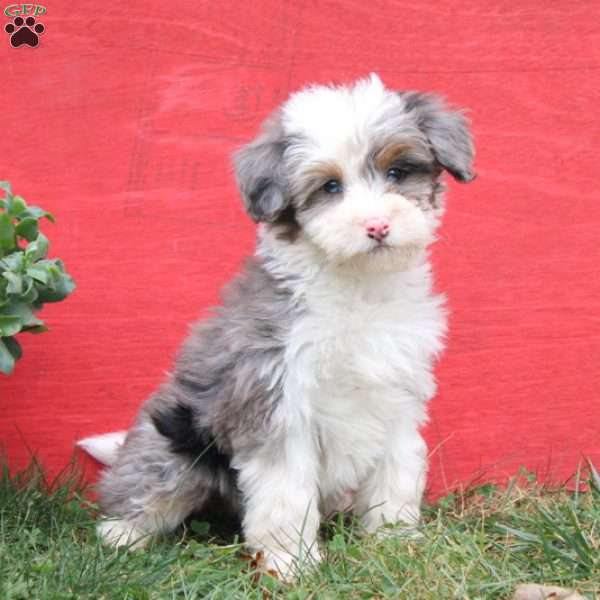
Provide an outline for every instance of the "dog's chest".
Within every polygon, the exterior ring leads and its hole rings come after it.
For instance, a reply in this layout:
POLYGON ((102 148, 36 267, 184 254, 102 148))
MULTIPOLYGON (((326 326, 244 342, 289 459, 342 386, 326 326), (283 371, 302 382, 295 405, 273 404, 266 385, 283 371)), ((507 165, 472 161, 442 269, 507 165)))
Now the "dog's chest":
POLYGON ((433 394, 434 385, 430 370, 433 354, 439 350, 443 326, 439 299, 430 296, 425 281, 418 281, 413 286, 388 276, 381 281, 321 281, 307 291, 305 312, 294 328, 292 339, 297 351, 293 381, 302 387, 303 402, 308 402, 313 431, 318 442, 322 472, 321 480, 328 494, 357 486, 384 450, 390 430, 401 419, 424 418, 423 402, 433 394))

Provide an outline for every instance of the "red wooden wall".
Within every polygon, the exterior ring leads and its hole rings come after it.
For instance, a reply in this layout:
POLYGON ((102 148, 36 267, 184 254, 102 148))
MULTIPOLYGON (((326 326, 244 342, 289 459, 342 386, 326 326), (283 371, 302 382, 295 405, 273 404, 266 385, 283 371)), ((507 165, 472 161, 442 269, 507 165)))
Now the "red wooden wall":
POLYGON ((127 427, 141 401, 160 383, 190 322, 217 301, 219 288, 237 271, 241 258, 253 249, 254 227, 242 212, 230 170, 229 153, 253 135, 260 121, 291 91, 309 82, 347 81, 376 70, 390 87, 438 91, 456 105, 470 108, 478 150, 478 181, 467 187, 451 184, 448 215, 434 254, 439 289, 447 292, 452 313, 449 345, 438 370, 440 385, 427 435, 433 454, 430 484, 435 491, 483 472, 490 478, 514 473, 520 464, 564 478, 585 454, 600 463, 600 196, 598 181, 600 134, 600 3, 593 1, 414 2, 334 0, 167 3, 163 1, 103 3, 48 1, 46 14, 37 18, 47 26, 38 48, 10 48, 7 35, 0 28, 0 179, 10 179, 18 193, 54 212, 58 221, 45 227, 54 254, 62 257, 79 285, 73 297, 44 311, 50 333, 21 338, 26 355, 10 378, 0 378, 0 437, 14 467, 24 466, 32 449, 53 472, 65 464, 78 437, 127 427))

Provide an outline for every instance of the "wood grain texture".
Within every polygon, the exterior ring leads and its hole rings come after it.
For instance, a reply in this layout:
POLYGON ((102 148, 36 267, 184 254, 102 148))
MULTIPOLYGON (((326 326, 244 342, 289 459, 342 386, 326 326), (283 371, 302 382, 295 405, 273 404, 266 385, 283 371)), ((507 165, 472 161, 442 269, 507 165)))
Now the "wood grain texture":
POLYGON ((252 136, 261 120, 291 91, 309 82, 341 82, 377 70, 391 88, 432 90, 469 109, 478 148, 477 181, 469 186, 450 185, 449 210, 434 256, 439 289, 447 292, 451 314, 449 345, 438 370, 440 389, 426 434, 433 453, 430 484, 435 493, 472 477, 503 478, 522 464, 558 479, 572 473, 584 454, 600 461, 600 200, 597 181, 600 138, 600 4, 590 1, 460 2, 444 0, 434 3, 331 0, 187 3, 183 11, 168 3, 132 1, 106 7, 87 0, 75 4, 56 0, 42 19, 47 28, 38 48, 11 48, 7 39, 0 40, 2 160, 0 178, 11 180, 18 193, 56 213, 58 224, 45 226, 55 255, 63 256, 79 287, 69 300, 44 311, 50 333, 22 338, 25 356, 12 377, 0 379, 0 437, 15 468, 26 463, 31 448, 54 473, 65 464, 78 437, 128 427, 140 402, 160 383, 190 322, 218 301, 218 292, 253 247, 254 227, 243 214, 231 173, 229 154, 252 136))

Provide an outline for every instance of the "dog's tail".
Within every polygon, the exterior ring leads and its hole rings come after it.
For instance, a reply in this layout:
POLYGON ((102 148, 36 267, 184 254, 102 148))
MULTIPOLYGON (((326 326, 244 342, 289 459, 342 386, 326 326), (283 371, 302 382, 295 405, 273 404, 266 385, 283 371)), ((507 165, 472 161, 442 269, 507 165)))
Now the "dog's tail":
POLYGON ((90 455, 99 462, 109 466, 115 462, 118 451, 123 444, 127 431, 118 431, 96 436, 87 437, 76 442, 77 446, 90 455))

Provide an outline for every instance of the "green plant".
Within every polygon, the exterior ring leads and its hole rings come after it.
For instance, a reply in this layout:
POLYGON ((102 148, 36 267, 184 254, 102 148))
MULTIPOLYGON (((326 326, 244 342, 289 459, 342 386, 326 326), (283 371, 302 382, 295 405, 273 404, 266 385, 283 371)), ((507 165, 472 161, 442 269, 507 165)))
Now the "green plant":
POLYGON ((20 195, 13 195, 9 182, 0 181, 0 189, 5 191, 5 198, 0 200, 0 372, 10 374, 14 367, 15 361, 21 357, 21 348, 14 336, 21 332, 39 333, 47 330, 43 322, 35 314, 46 302, 56 302, 62 300, 72 292, 75 286, 72 279, 65 270, 61 259, 47 259, 49 244, 48 240, 39 230, 40 220, 45 218, 54 223, 52 214, 36 206, 28 206, 20 195))
MULTIPOLYGON (((200 515, 211 523, 191 520, 186 527, 161 539, 151 539, 141 552, 103 546, 94 532, 98 507, 90 503, 79 463, 73 462, 55 478, 48 479, 35 459, 25 471, 9 473, 0 456, 0 598, 14 600, 369 600, 508 600, 521 583, 575 588, 588 600, 600 600, 600 494, 596 493, 600 479, 591 462, 577 473, 568 488, 539 482, 517 475, 507 487, 486 485, 457 491, 434 505, 425 506, 419 536, 394 535, 394 528, 379 536, 366 536, 358 521, 341 514, 325 523, 319 540, 323 561, 315 570, 307 570, 292 584, 256 574, 234 526, 216 510, 214 516, 200 515)), ((567 594, 538 594, 534 598, 565 598, 567 594)))

